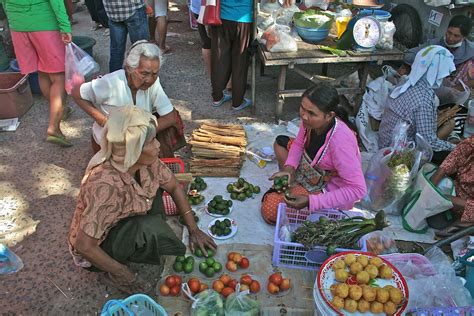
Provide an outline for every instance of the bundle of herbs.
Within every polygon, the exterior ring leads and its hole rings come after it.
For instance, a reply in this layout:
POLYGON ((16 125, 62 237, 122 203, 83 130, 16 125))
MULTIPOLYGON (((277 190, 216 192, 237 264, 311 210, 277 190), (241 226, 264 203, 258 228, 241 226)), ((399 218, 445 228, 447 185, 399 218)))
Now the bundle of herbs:
POLYGON ((331 220, 326 217, 321 216, 318 221, 313 222, 309 221, 304 221, 301 226, 294 231, 292 235, 292 242, 303 244, 306 248, 311 249, 317 246, 326 246, 328 255, 333 254, 337 248, 356 249, 360 249, 358 242, 360 238, 369 233, 378 230, 382 230, 389 225, 384 211, 379 211, 374 218, 369 219, 359 216, 346 218, 338 220, 331 220))

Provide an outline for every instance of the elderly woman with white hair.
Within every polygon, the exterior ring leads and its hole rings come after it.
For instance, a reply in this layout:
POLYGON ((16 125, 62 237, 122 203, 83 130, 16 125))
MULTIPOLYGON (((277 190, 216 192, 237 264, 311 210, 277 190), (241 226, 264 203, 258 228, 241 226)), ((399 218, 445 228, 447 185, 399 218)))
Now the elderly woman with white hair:
POLYGON ((72 221, 68 239, 69 247, 76 265, 94 271, 102 271, 106 273, 106 282, 127 293, 146 292, 151 289, 151 284, 139 278, 128 266, 130 262, 156 265, 163 269, 162 255, 184 255, 186 248, 166 222, 162 197, 163 190, 169 193, 180 211, 189 234, 189 245, 192 252, 198 247, 205 252, 205 247, 216 250, 216 245, 212 238, 199 229, 194 220, 191 208, 183 191, 178 185, 173 173, 158 158, 160 144, 155 138, 156 120, 153 115, 136 107, 121 107, 110 110, 110 115, 104 126, 104 136, 101 140, 101 149, 90 161, 82 181, 75 211, 72 221))
POLYGON ((135 106, 151 113, 156 113, 158 120, 157 137, 162 147, 159 157, 174 157, 173 152, 185 144, 184 135, 184 128, 179 114, 173 107, 169 99, 162 88, 158 75, 162 62, 162 53, 156 44, 145 41, 137 41, 131 47, 126 55, 124 68, 73 88, 72 95, 75 101, 82 109, 94 119, 92 144, 95 152, 99 150, 98 144, 103 136, 103 127, 107 120, 108 114, 111 108, 123 106, 135 106))

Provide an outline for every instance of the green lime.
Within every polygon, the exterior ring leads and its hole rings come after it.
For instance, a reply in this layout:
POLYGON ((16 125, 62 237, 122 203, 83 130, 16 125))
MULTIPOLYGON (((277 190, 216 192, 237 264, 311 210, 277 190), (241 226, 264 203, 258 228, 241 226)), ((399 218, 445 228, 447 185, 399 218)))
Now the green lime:
POLYGON ((216 272, 220 272, 222 269, 222 264, 218 262, 214 262, 214 265, 213 263, 212 267, 215 271, 216 272))
POLYGON ((223 199, 222 195, 216 195, 214 198, 215 201, 218 202, 222 200, 223 199))
POLYGON ((211 256, 211 258, 207 258, 205 261, 208 266, 212 266, 215 262, 215 258, 214 260, 211 256))
POLYGON ((261 192, 261 190, 259 186, 254 186, 253 191, 253 192, 257 194, 261 192))
POLYGON ((187 256, 185 262, 186 260, 186 264, 194 264, 194 260, 195 261, 193 256, 187 256))
POLYGON ((218 236, 222 236, 223 232, 221 228, 219 227, 217 228, 216 229, 216 233, 214 233, 218 236))
POLYGON ((187 273, 191 273, 193 271, 194 267, 192 263, 186 263, 183 268, 184 272, 187 273))
POLYGON ((217 235, 217 228, 214 224, 212 227, 211 225, 211 233, 215 235, 217 235))
POLYGON ((227 203, 228 207, 231 207, 233 204, 234 203, 230 200, 228 200, 227 203))
POLYGON ((181 263, 185 261, 186 257, 185 259, 185 256, 178 256, 175 258, 175 262, 181 262, 181 263))
POLYGON ((209 257, 213 257, 215 254, 215 252, 211 249, 207 249, 208 258, 209 257))
POLYGON ((183 263, 181 262, 175 262, 173 266, 174 271, 178 273, 182 272, 183 270, 183 263))
POLYGON ((226 227, 230 227, 231 226, 231 222, 227 217, 224 221, 224 223, 226 227))
POLYGON ((205 275, 210 278, 212 278, 214 276, 215 272, 215 271, 212 267, 208 267, 205 272, 205 275))
POLYGON ((287 186, 288 184, 288 180, 282 180, 281 185, 283 186, 287 186))
POLYGON ((244 183, 243 186, 244 190, 250 189, 248 188, 250 187, 248 183, 244 183))
POLYGON ((237 182, 239 183, 237 184, 244 185, 244 183, 246 183, 245 179, 241 178, 239 178, 237 182))
POLYGON ((234 200, 238 198, 238 193, 234 192, 232 194, 231 192, 230 198, 234 200))
POLYGON ((230 209, 226 208, 227 209, 222 210, 222 215, 228 215, 230 213, 230 209))
POLYGON ((216 207, 214 206, 218 203, 214 200, 212 200, 209 202, 209 206, 212 207, 216 207))
POLYGON ((253 191, 249 190, 248 189, 245 193, 247 197, 252 197, 253 193, 253 191))
POLYGON ((205 263, 207 262, 201 262, 199 265, 199 271, 204 274, 205 274, 205 272, 208 267, 209 266, 205 263))
POLYGON ((223 236, 227 236, 230 235, 231 231, 232 230, 228 227, 226 227, 223 232, 223 236))
POLYGON ((233 184, 228 184, 226 188, 228 193, 232 193, 234 189, 232 185, 233 184))
POLYGON ((246 197, 245 193, 240 193, 237 198, 239 201, 243 201, 247 198, 246 197))

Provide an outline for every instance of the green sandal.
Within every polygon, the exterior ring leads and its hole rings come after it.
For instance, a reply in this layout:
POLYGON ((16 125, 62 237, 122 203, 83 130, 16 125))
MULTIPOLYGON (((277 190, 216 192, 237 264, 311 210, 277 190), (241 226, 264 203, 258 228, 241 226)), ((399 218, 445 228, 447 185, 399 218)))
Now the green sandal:
POLYGON ((68 106, 63 113, 63 115, 61 121, 65 121, 70 117, 72 113, 74 113, 75 110, 72 108, 68 106))
POLYGON ((63 136, 48 135, 46 139, 46 141, 60 146, 63 147, 69 147, 73 146, 72 143, 65 139, 65 137, 63 136))

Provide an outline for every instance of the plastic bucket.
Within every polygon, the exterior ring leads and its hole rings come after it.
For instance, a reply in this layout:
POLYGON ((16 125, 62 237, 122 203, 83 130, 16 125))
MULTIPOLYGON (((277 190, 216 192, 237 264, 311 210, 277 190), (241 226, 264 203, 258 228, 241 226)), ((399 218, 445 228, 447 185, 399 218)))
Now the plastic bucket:
POLYGON ((465 276, 466 282, 465 286, 469 291, 470 292, 472 297, 474 297, 474 250, 470 250, 465 256, 460 259, 461 263, 465 265, 466 267, 466 272, 465 276), (468 261, 469 257, 470 258, 472 257, 471 261, 468 261))
POLYGON ((380 10, 364 9, 359 12, 359 16, 373 16, 380 22, 384 22, 388 21, 391 16, 391 15, 388 11, 380 10))
POLYGON ((78 46, 86 52, 91 56, 93 56, 93 47, 96 43, 96 40, 90 37, 84 36, 73 36, 72 41, 78 46))
MULTIPOLYGON (((33 94, 41 94, 41 92, 38 79, 38 74, 39 73, 35 72, 29 74, 29 78, 28 79, 31 90, 33 94)), ((11 71, 16 72, 20 72, 20 69, 18 63, 16 59, 13 59, 10 63, 10 67, 11 71)))
POLYGON ((12 72, 0 73, 0 119, 6 119, 20 117, 26 113, 31 107, 33 103, 33 100, 28 81, 28 75, 12 72))

